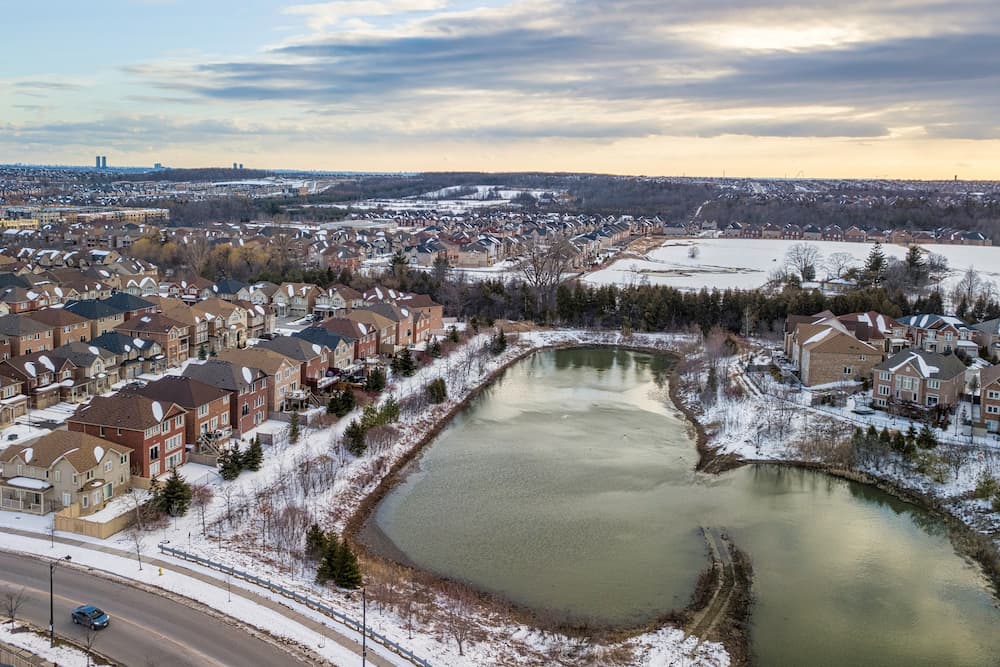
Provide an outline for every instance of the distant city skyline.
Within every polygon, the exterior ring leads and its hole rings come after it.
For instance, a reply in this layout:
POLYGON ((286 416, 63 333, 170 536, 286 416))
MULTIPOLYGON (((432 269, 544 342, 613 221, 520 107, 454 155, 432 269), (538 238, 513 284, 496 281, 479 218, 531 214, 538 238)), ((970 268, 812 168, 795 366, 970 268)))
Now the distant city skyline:
POLYGON ((337 171, 567 171, 679 176, 1000 179, 1000 124, 995 113, 1000 92, 1000 6, 989 1, 851 0, 793 7, 773 0, 540 0, 348 0, 314 3, 165 0, 107 0, 98 6, 61 0, 5 7, 6 33, 0 49, 0 163, 95 164, 95 155, 108 156, 108 166, 231 166, 337 171))

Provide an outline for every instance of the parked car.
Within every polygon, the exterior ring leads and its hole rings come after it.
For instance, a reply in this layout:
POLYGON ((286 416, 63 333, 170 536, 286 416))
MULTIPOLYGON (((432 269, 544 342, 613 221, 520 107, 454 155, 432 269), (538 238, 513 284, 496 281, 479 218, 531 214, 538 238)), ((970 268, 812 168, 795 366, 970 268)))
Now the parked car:
POLYGON ((110 618, 107 613, 92 605, 82 605, 74 608, 71 615, 73 624, 84 625, 94 630, 98 630, 108 627, 110 622, 110 618))

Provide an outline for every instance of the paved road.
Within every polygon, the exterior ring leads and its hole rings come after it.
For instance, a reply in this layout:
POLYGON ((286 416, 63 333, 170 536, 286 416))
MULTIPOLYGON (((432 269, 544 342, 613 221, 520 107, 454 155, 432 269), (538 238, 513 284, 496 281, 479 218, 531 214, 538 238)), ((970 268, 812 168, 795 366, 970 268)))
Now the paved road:
MULTIPOLYGON (((99 606, 111 615, 111 625, 97 634, 93 649, 128 667, 218 666, 227 665, 238 667, 261 665, 280 667, 301 664, 292 656, 279 648, 221 620, 168 598, 108 580, 75 568, 57 566, 55 573, 55 633, 83 642, 85 630, 70 621, 70 610, 78 604, 89 603, 99 606)), ((18 614, 38 626, 47 628, 49 619, 49 565, 43 559, 0 552, 0 592, 24 587, 28 599, 18 614)))

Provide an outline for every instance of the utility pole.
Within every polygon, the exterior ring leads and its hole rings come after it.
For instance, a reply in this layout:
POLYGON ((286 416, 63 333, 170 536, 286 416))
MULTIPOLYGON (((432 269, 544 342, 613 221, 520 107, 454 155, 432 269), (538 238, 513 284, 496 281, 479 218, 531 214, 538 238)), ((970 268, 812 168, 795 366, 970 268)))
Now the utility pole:
POLYGON ((366 591, 364 587, 362 589, 363 612, 362 629, 362 667, 365 667, 366 661, 366 636, 367 632, 366 619, 366 591))

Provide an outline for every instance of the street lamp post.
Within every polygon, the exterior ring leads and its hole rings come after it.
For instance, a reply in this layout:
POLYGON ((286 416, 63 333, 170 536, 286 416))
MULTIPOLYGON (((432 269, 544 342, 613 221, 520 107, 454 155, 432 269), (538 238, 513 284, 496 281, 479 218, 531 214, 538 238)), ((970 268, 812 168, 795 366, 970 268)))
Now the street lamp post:
POLYGON ((366 592, 364 587, 362 587, 363 614, 362 627, 362 667, 365 667, 366 661, 366 636, 367 632, 366 621, 366 592))
MULTIPOLYGON (((53 587, 54 575, 54 570, 59 561, 50 561, 50 619, 49 623, 50 647, 54 647, 54 591, 53 587)), ((67 555, 63 558, 66 562, 71 560, 71 556, 67 555)))

